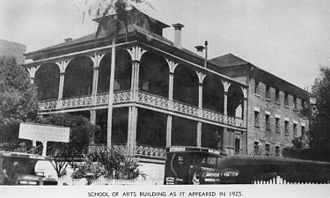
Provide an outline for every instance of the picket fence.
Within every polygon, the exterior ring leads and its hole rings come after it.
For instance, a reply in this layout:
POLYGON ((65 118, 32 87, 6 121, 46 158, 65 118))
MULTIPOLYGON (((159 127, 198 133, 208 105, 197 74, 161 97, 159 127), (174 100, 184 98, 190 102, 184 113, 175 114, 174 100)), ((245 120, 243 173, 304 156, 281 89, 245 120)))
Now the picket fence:
POLYGON ((267 181, 263 180, 257 180, 253 181, 253 184, 257 184, 258 185, 262 184, 265 185, 269 184, 271 185, 275 185, 280 184, 278 185, 285 184, 330 184, 330 181, 325 182, 323 183, 307 182, 290 182, 284 179, 279 176, 276 177, 267 181))

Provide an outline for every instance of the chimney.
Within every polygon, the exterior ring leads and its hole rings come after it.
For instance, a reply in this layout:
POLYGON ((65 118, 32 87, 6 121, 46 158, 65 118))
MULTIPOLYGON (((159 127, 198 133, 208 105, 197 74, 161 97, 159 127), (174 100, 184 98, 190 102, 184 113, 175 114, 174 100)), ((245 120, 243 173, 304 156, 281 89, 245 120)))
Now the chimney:
POLYGON ((183 24, 177 23, 172 25, 173 26, 175 31, 174 36, 174 45, 179 48, 181 48, 182 47, 181 42, 181 30, 184 26, 183 24))
POLYGON ((72 38, 68 38, 64 39, 65 42, 69 42, 73 40, 72 38))

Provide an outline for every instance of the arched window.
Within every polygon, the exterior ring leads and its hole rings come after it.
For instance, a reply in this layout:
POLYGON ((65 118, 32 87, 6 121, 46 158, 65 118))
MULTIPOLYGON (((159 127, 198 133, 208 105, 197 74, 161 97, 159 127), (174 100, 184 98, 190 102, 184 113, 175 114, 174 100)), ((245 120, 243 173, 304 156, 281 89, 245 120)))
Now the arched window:
POLYGON ((42 100, 57 99, 58 97, 59 87, 60 75, 60 71, 58 65, 54 63, 47 63, 42 65, 41 65, 39 69, 36 71, 35 78, 35 84, 37 85, 38 91, 38 100, 42 100))

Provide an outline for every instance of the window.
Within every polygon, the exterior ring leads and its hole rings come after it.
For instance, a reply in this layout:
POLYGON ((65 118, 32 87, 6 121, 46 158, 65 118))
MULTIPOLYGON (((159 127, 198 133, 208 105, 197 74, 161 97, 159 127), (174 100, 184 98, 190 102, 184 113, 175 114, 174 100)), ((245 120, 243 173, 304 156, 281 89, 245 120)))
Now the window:
POLYGON ((289 104, 289 98, 288 93, 285 93, 284 102, 284 103, 287 107, 289 104))
POLYGON ((303 108, 307 108, 306 101, 307 100, 301 99, 301 107, 303 108))
POLYGON ((266 130, 270 130, 269 131, 271 130, 270 125, 270 115, 268 114, 266 114, 265 118, 266 130))
POLYGON ((297 137, 298 133, 297 135, 297 125, 295 122, 293 125, 293 131, 294 137, 297 137))
POLYGON ((297 109, 297 98, 295 96, 293 99, 293 108, 296 109, 297 109))
POLYGON ((239 138, 235 138, 235 154, 239 154, 240 152, 240 139, 239 138))
POLYGON ((265 152, 266 156, 268 156, 270 155, 270 144, 266 143, 265 145, 265 149, 266 153, 265 152))
POLYGON ((256 141, 254 143, 254 155, 259 155, 260 154, 259 147, 259 143, 260 142, 256 141))
POLYGON ((258 111, 254 111, 254 126, 256 127, 260 127, 259 116, 259 112, 258 111))
POLYGON ((275 132, 278 133, 280 133, 280 118, 275 118, 275 122, 276 128, 275 132))
POLYGON ((266 96, 265 94, 266 98, 267 99, 271 99, 270 86, 266 85, 266 96))
POLYGON ((254 93, 258 95, 259 95, 259 88, 260 84, 259 81, 255 81, 254 93))
POLYGON ((301 136, 304 136, 305 134, 305 126, 301 126, 301 136))
POLYGON ((275 154, 276 156, 280 156, 280 146, 275 146, 275 154))
POLYGON ((276 89, 275 94, 275 101, 276 103, 280 103, 280 93, 279 89, 276 89))
POLYGON ((285 121, 285 134, 288 135, 289 135, 289 121, 285 121))

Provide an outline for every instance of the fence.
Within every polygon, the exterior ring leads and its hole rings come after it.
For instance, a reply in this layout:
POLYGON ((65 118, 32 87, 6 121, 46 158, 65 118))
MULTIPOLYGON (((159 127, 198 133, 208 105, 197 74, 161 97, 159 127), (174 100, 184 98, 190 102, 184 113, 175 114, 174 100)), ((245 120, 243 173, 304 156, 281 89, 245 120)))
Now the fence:
POLYGON ((287 185, 288 184, 330 184, 330 181, 328 181, 323 183, 319 182, 320 183, 310 182, 291 182, 284 179, 279 176, 278 176, 274 178, 269 180, 257 180, 253 181, 253 184, 261 185, 260 184, 268 185, 271 184, 269 185, 279 184, 279 185, 283 184, 287 185))

